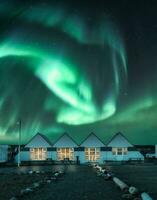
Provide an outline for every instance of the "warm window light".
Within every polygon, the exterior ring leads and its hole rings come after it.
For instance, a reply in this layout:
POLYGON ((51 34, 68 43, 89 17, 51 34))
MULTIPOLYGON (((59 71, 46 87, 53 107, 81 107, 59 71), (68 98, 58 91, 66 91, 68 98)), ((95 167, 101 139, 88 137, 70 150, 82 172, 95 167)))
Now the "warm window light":
POLYGON ((47 158, 47 148, 30 148, 30 156, 31 160, 46 160, 47 158))
POLYGON ((112 154, 115 155, 127 155, 128 151, 129 150, 125 147, 121 148, 121 147, 116 148, 118 147, 113 147, 112 150, 112 154))
POLYGON ((58 160, 62 160, 66 159, 73 160, 74 158, 74 149, 72 148, 57 148, 57 158, 58 160))
POLYGON ((85 148, 85 159, 89 161, 97 161, 100 157, 100 149, 98 148, 85 148))

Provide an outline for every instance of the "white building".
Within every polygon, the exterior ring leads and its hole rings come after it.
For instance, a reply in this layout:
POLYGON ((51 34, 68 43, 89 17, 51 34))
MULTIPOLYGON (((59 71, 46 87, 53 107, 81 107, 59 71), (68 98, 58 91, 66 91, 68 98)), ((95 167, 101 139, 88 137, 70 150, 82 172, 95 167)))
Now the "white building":
POLYGON ((137 150, 136 149, 133 144, 131 144, 128 140, 123 134, 119 132, 120 133, 115 134, 108 143, 107 145, 106 152, 104 156, 105 159, 103 160, 109 161, 107 160, 114 161, 119 161, 136 160, 144 160, 144 156, 137 150))
POLYGON ((7 162, 8 158, 8 145, 0 145, 0 163, 7 162))
MULTIPOLYGON (((51 159, 52 157, 52 150, 53 150, 51 142, 43 135, 39 133, 37 133, 25 146, 21 151, 20 154, 20 160, 23 161, 27 161, 44 160, 51 159)), ((18 158, 18 156, 16 156, 16 161, 18 158)))
MULTIPOLYGON (((93 133, 89 134, 87 138, 79 145, 65 132, 53 145, 43 134, 37 133, 25 146, 21 151, 20 155, 21 161, 46 160, 63 161, 61 160, 79 161, 82 163, 93 162, 97 162, 102 163, 106 161, 116 161, 139 160, 143 160, 144 156, 130 143, 122 133, 118 133, 109 141, 107 145, 106 145, 93 133)), ((19 156, 16 156, 16 160, 17 158, 19 156)))
POLYGON ((80 144, 79 155, 80 161, 81 163, 92 162, 97 162, 102 163, 103 161, 103 150, 102 152, 103 147, 105 147, 104 143, 93 133, 92 133, 80 144))
POLYGON ((78 159, 77 155, 78 157, 78 152, 77 150, 78 146, 76 142, 66 133, 64 133, 54 144, 53 146, 55 151, 53 153, 52 159, 55 160, 59 161, 67 159, 67 160, 76 161, 78 159))

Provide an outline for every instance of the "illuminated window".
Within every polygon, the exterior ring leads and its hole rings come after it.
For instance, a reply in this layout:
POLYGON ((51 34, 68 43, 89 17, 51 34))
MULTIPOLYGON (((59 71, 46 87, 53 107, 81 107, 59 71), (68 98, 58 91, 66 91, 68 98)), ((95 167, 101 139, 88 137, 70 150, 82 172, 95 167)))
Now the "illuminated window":
POLYGON ((116 147, 112 148, 112 154, 115 155, 127 155, 128 151, 127 148, 119 148, 121 147, 115 148, 116 147))
POLYGON ((66 159, 73 160, 74 158, 74 149, 72 148, 57 148, 57 160, 62 160, 66 159))
POLYGON ((30 151, 30 156, 31 160, 46 160, 47 158, 47 149, 45 148, 31 148, 30 151))
POLYGON ((100 157, 100 149, 98 148, 85 148, 85 159, 89 161, 97 161, 100 157))

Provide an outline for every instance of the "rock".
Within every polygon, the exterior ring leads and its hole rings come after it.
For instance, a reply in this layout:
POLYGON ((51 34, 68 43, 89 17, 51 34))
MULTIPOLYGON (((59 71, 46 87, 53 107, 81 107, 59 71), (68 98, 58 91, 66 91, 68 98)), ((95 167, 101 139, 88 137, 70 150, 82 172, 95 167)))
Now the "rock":
POLYGON ((131 195, 133 194, 123 194, 122 197, 124 199, 130 199, 130 200, 135 198, 131 195))
POLYGON ((17 200, 17 198, 16 197, 12 197, 8 200, 17 200))
POLYGON ((35 184, 34 182, 32 187, 34 188, 38 188, 40 185, 40 183, 39 182, 35 182, 35 184))
POLYGON ((99 165, 95 164, 94 163, 93 168, 95 168, 99 165))
POLYGON ((140 194, 142 195, 141 196, 142 200, 151 200, 153 199, 149 196, 150 195, 145 192, 144 192, 140 194))
POLYGON ((53 175, 57 177, 58 175, 59 177, 59 173, 57 172, 53 175))
POLYGON ((117 177, 113 177, 113 182, 123 191, 129 190, 128 189, 128 185, 124 182, 118 178, 117 177))
POLYGON ((41 172, 39 171, 35 171, 36 174, 39 174, 41 172))
POLYGON ((112 179, 112 175, 109 173, 105 174, 103 174, 104 179, 107 180, 111 180, 112 179))
POLYGON ((107 170, 106 169, 102 169, 101 172, 103 173, 107 173, 107 170))
POLYGON ((33 174, 33 171, 31 170, 27 172, 30 174, 33 174))
POLYGON ((52 175, 51 180, 56 180, 57 178, 53 176, 52 175))
POLYGON ((138 193, 138 189, 133 186, 129 187, 129 190, 128 190, 130 194, 134 194, 133 195, 138 193))
POLYGON ((47 183, 51 183, 51 179, 50 181, 48 178, 47 183))
POLYGON ((27 189, 22 189, 20 192, 21 195, 27 194, 34 191, 32 190, 34 189, 29 188, 25 188, 27 189))
POLYGON ((61 175, 64 175, 66 173, 63 171, 59 171, 60 176, 61 175))

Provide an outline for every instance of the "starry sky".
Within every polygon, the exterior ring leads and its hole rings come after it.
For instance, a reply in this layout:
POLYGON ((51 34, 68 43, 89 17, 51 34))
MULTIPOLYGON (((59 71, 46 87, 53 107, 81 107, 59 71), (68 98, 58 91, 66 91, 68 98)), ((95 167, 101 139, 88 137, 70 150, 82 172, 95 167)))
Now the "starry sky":
POLYGON ((155 0, 145 1, 124 0, 118 1, 64 1, 42 0, 36 1, 30 0, 26 1, 14 0, 0 1, 0 143, 17 144, 19 135, 19 119, 22 123, 22 143, 24 144, 34 135, 38 132, 45 134, 52 142, 64 132, 68 132, 79 144, 90 132, 95 132, 105 143, 117 132, 121 131, 134 144, 157 144, 157 11, 157 4, 155 0))

